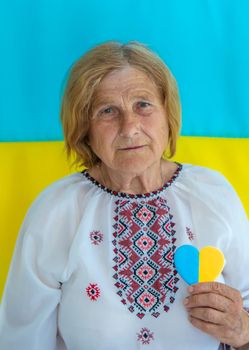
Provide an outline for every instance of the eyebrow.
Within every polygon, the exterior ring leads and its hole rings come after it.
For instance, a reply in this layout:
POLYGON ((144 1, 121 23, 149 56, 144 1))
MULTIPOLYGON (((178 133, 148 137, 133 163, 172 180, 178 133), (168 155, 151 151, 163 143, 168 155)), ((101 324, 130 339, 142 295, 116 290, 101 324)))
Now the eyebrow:
POLYGON ((93 109, 96 109, 102 106, 107 105, 114 104, 115 102, 115 101, 111 99, 107 99, 103 98, 104 99, 97 99, 93 104, 93 109))
POLYGON ((144 93, 142 94, 141 94, 134 96, 134 99, 138 98, 146 100, 151 99, 152 99, 155 97, 151 94, 150 94, 146 93, 148 94, 144 93))

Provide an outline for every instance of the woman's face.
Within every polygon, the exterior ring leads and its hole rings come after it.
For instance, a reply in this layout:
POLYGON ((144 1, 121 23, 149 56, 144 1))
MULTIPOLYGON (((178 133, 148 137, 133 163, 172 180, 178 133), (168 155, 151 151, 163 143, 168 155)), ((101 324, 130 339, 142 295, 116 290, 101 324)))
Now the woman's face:
POLYGON ((166 114, 159 91, 154 82, 144 73, 130 66, 109 73, 101 82, 96 93, 94 102, 92 119, 90 124, 89 137, 89 142, 91 147, 94 152, 106 166, 114 170, 134 174, 140 174, 155 163, 160 161, 162 154, 168 143, 168 126, 166 114))

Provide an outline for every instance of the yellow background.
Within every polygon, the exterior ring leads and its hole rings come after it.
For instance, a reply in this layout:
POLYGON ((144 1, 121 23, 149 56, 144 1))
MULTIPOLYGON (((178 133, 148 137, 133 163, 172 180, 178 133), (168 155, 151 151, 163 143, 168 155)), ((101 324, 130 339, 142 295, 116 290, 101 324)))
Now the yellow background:
MULTIPOLYGON (((36 196, 48 185, 60 178, 70 173, 77 171, 77 169, 70 170, 70 167, 66 160, 63 142, 18 142, 14 143, 0 143, 0 160, 1 168, 0 177, 1 181, 0 188, 0 297, 1 297, 16 239, 19 229, 28 208, 36 196)), ((248 176, 249 154, 249 139, 236 139, 197 137, 180 137, 176 155, 173 160, 181 162, 206 166, 219 171, 225 175, 237 191, 243 203, 248 215, 249 215, 249 183, 248 176)))

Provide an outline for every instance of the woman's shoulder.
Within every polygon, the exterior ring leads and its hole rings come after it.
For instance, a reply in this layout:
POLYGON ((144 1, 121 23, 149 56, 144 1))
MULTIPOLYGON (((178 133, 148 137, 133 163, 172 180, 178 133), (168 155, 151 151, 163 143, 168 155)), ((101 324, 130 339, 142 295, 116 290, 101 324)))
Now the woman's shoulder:
POLYGON ((86 185, 80 172, 78 172, 63 177, 53 182, 43 189, 36 197, 31 204, 28 210, 27 215, 28 216, 40 215, 40 213, 50 213, 50 215, 56 212, 61 211, 66 212, 70 207, 75 207, 74 203, 76 203, 83 199, 87 193, 86 185))
POLYGON ((221 171, 204 166, 191 164, 187 163, 182 163, 182 168, 181 175, 175 185, 180 188, 184 191, 190 194, 190 196, 198 197, 201 199, 205 200, 216 201, 218 204, 220 201, 224 203, 224 200, 231 201, 237 201, 239 200, 237 191, 229 180, 221 171))
POLYGON ((204 166, 191 164, 189 163, 182 163, 182 168, 183 176, 182 178, 187 181, 192 181, 193 183, 207 185, 216 186, 227 187, 231 187, 231 185, 229 181, 221 171, 204 166))
POLYGON ((82 180, 82 174, 79 172, 62 177, 54 181, 48 185, 40 192, 36 198, 36 200, 40 200, 43 198, 50 198, 55 197, 60 198, 64 196, 67 196, 74 193, 75 189, 81 186, 82 180))
POLYGON ((236 190, 230 181, 218 170, 203 166, 190 164, 186 163, 182 163, 182 173, 176 186, 178 187, 181 192, 185 192, 191 200, 199 202, 205 202, 205 206, 212 206, 212 208, 221 214, 227 215, 231 215, 232 212, 245 212, 240 198, 236 190))

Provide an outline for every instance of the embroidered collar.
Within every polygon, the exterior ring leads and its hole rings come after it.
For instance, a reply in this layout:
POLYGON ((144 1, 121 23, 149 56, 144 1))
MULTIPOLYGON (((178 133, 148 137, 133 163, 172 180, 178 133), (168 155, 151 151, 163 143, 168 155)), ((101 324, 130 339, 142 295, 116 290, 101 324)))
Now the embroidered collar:
POLYGON ((99 188, 112 195, 115 196, 123 198, 135 198, 133 199, 141 198, 145 198, 152 197, 159 194, 172 184, 175 181, 182 169, 182 164, 178 162, 174 162, 178 165, 178 167, 172 176, 162 187, 157 190, 150 192, 142 194, 131 194, 123 192, 114 191, 106 187, 101 184, 95 179, 90 175, 87 169, 83 170, 81 173, 96 186, 99 188))

